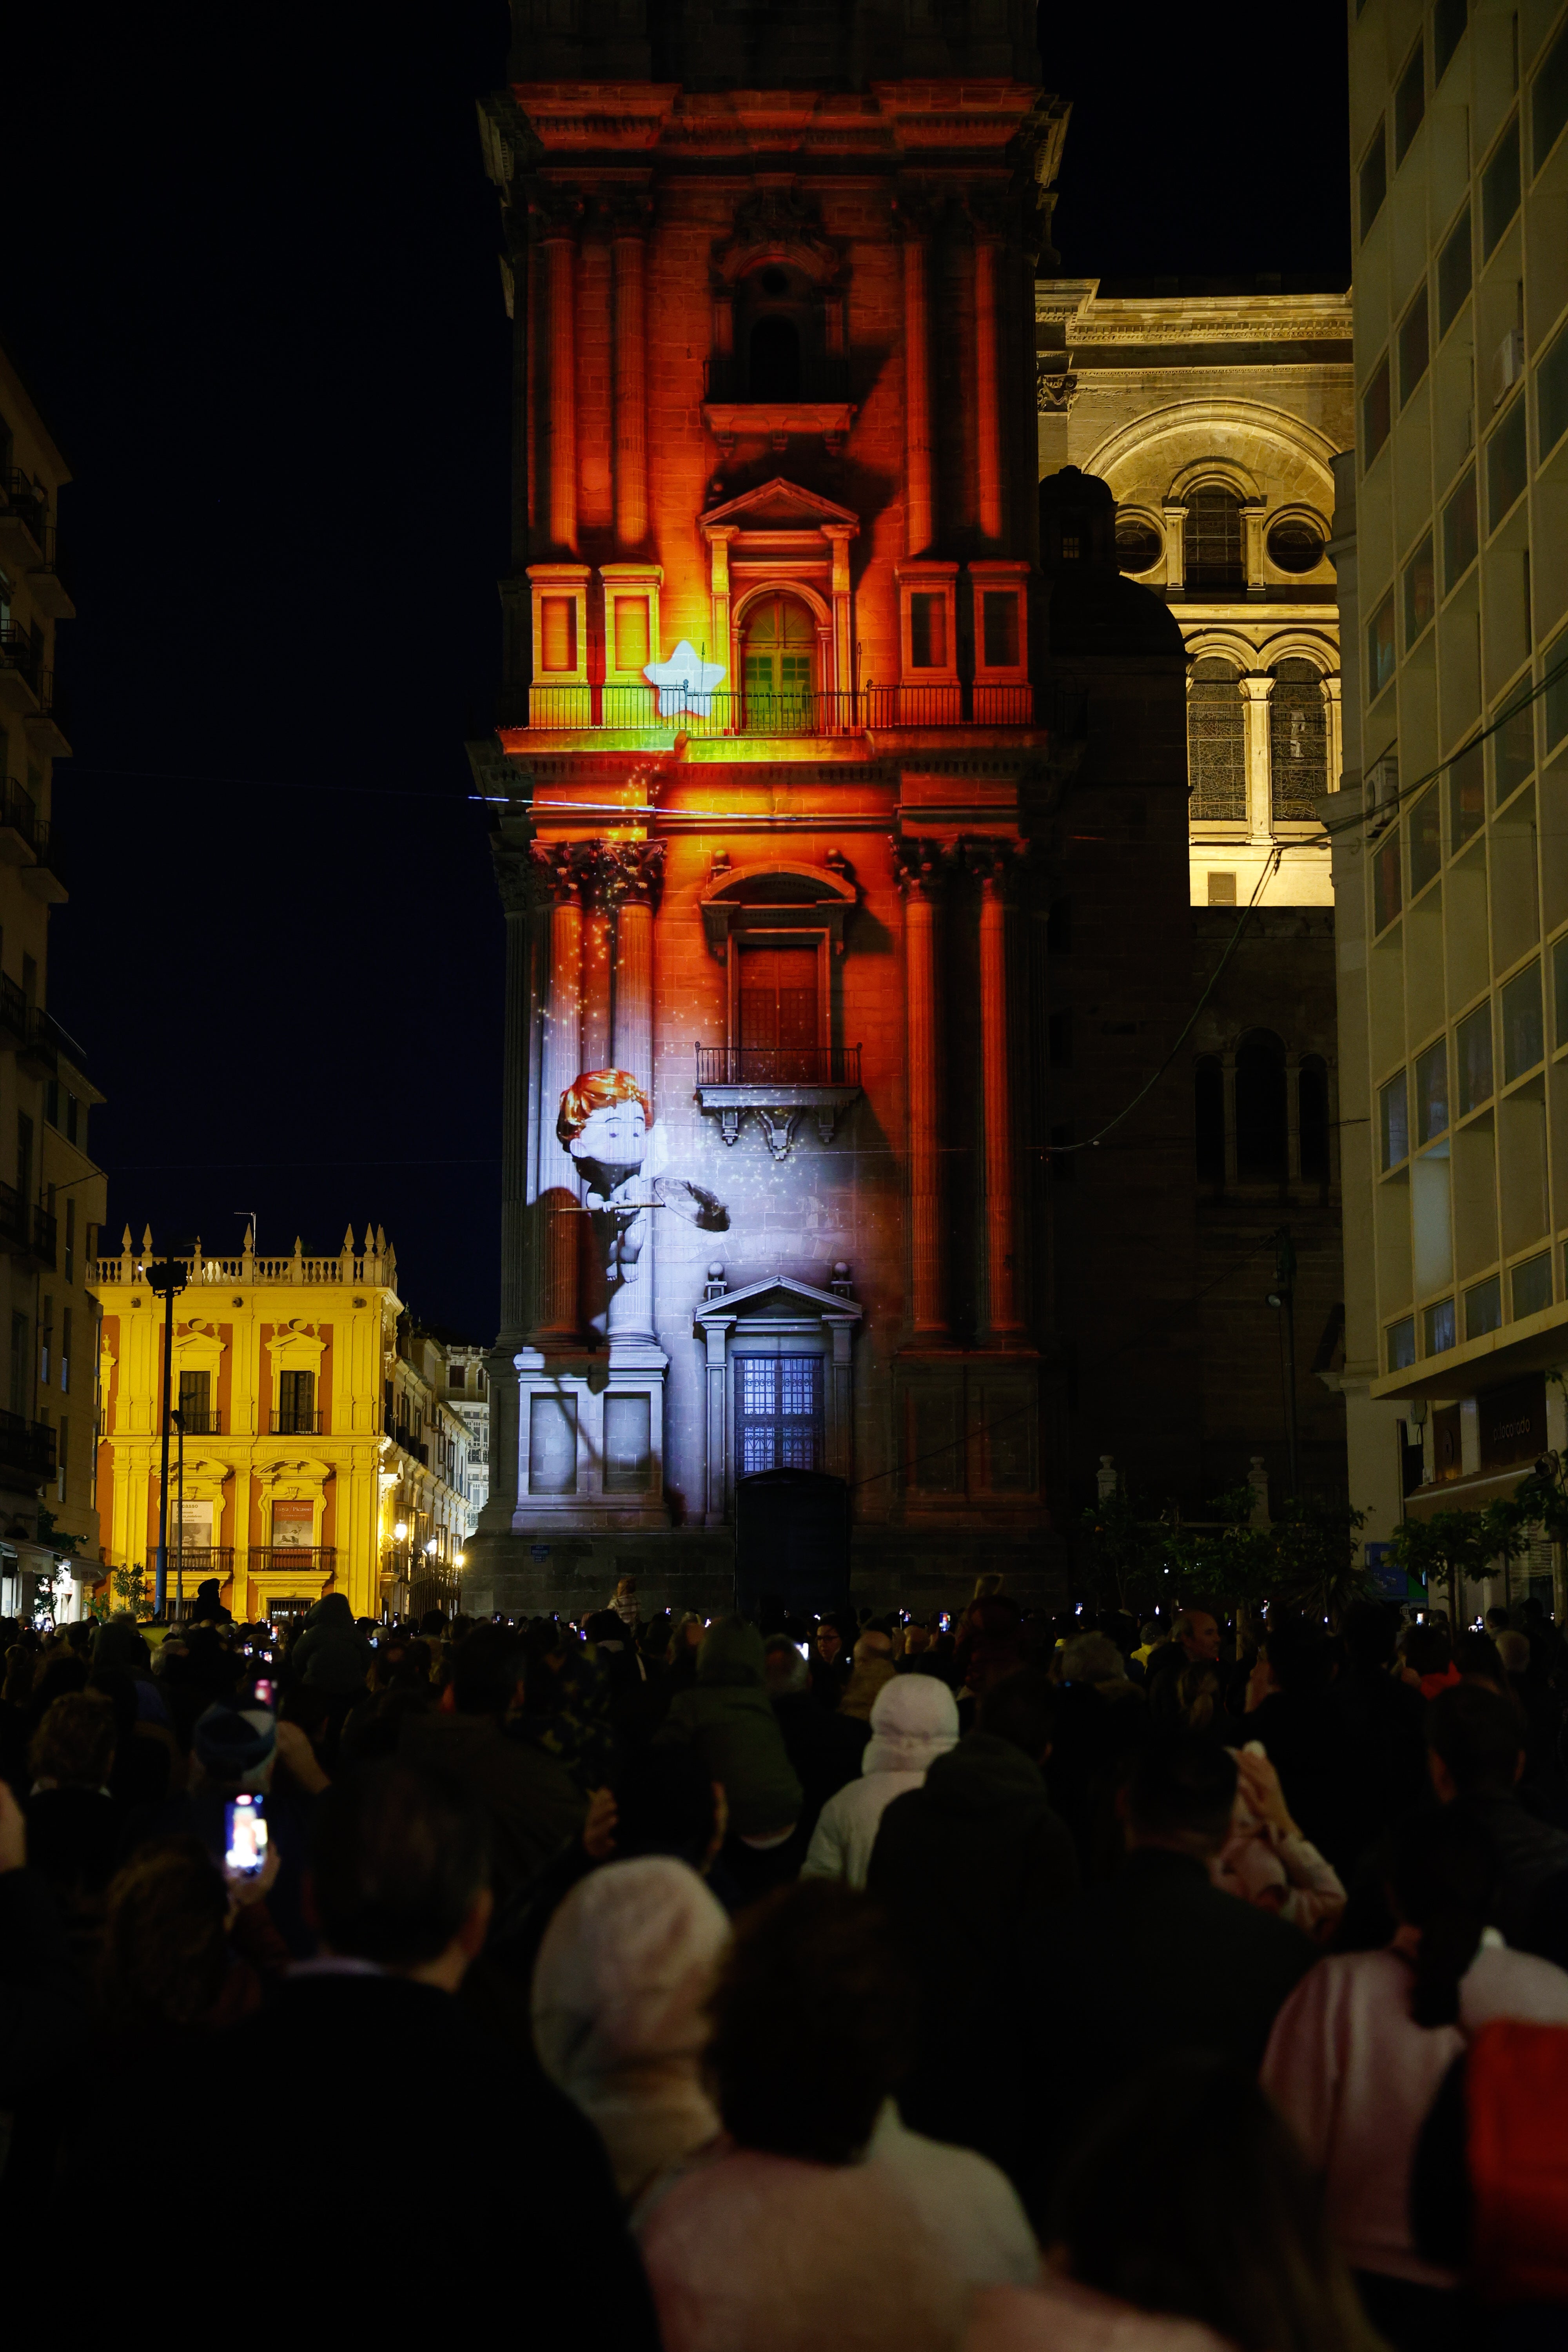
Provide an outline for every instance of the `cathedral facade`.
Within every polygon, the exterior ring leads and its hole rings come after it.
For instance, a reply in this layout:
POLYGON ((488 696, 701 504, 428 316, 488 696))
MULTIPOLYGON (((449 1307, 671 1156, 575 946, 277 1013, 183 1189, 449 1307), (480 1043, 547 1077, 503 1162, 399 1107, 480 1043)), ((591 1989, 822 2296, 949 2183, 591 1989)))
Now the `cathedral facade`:
POLYGON ((1131 1441, 1157 1387, 1170 1476, 1180 1476, 1192 1382, 1173 1308, 1192 1289, 1194 1177, 1189 1073, 1156 1070, 1188 957, 1182 635, 1163 603, 1118 572, 1111 494, 1068 467, 1037 490, 1035 289, 1068 110, 1041 89, 1030 8, 991 0, 936 12, 809 7, 790 16, 635 0, 574 15, 521 0, 512 83, 482 114, 515 335, 516 503, 501 726, 475 756, 508 931, 502 1327, 491 1358, 490 1496, 468 1550, 471 1605, 577 1607, 630 1570, 654 1599, 702 1601, 728 1587, 739 1485, 757 1473, 805 1469, 844 1482, 861 1591, 962 1595, 977 1568, 1043 1595, 1097 1453, 1131 1441), (1050 964, 1069 954, 1087 990, 1075 1128, 1052 1119, 1050 964), (1061 1328, 1054 1265, 1062 1230, 1089 1267, 1088 1315, 1061 1328))

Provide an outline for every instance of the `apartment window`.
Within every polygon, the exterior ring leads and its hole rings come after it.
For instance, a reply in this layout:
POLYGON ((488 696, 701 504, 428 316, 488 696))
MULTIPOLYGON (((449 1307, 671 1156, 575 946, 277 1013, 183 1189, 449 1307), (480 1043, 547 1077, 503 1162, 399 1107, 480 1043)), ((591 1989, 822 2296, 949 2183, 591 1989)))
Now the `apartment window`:
POLYGON ((1476 559, 1479 550, 1479 530, 1476 471, 1472 465, 1445 507, 1442 520, 1445 594, 1451 590, 1476 559))
POLYGON ((1389 362, 1385 355, 1375 371, 1363 395, 1363 470, 1370 468, 1389 436, 1392 416, 1389 362))
POLYGON ((64 1265, 65 1278, 68 1284, 74 1282, 77 1203, 72 1196, 67 1201, 65 1210, 64 1265))
POLYGON ((1464 1293, 1464 1322, 1466 1341, 1473 1340, 1500 1328, 1501 1322, 1501 1288, 1500 1277, 1494 1275, 1464 1293))
POLYGON ((1485 821, 1484 746, 1479 739, 1448 763, 1450 850, 1455 855, 1481 830, 1485 821))
POLYGON ((1202 658, 1194 664, 1188 699, 1188 743, 1192 818, 1212 822, 1246 822, 1247 789, 1244 708, 1236 665, 1218 656, 1202 658))
POLYGON ((447 1384, 449 1391, 455 1393, 462 1393, 466 1388, 466 1369, 460 1365, 448 1366, 447 1384))
POLYGON ((1487 442, 1486 453, 1489 530, 1493 531, 1526 488, 1528 475, 1525 404, 1522 397, 1516 397, 1487 442))
POLYGON ((1220 1062, 1213 1056, 1203 1056, 1194 1065, 1194 1105, 1196 1171, 1199 1181, 1222 1185, 1226 1175, 1224 1073, 1220 1062))
POLYGON ((1519 210, 1521 184, 1520 124, 1515 115, 1482 171, 1480 179, 1482 260, 1489 258, 1519 210))
POLYGON ((279 1377, 279 1393, 277 1425, 277 1434, 313 1434, 316 1427, 315 1375, 312 1370, 283 1370, 279 1377))
POLYGON ((1448 1099, 1447 1040, 1442 1038, 1417 1057, 1415 1066, 1417 1140, 1423 1144, 1433 1140, 1447 1129, 1448 1123, 1448 1099))
POLYGON ((1401 1164, 1407 1159, 1409 1150, 1407 1078, 1405 1072, 1402 1070, 1381 1088, 1379 1097, 1382 1147, 1382 1167, 1385 1171, 1401 1164))
POLYGON ((1363 242, 1382 207, 1387 190, 1387 163, 1384 122, 1380 120, 1371 143, 1362 163, 1358 177, 1360 233, 1363 242))
POLYGON ((1491 737, 1495 798, 1499 804, 1508 799, 1529 778, 1534 768, 1534 719, 1531 685, 1528 676, 1500 716, 1491 737))
POLYGON ((1327 1066, 1316 1055, 1303 1056, 1298 1071, 1298 1113, 1300 1161, 1302 1179, 1327 1181, 1330 1174, 1330 1128, 1327 1066))
POLYGON ((1536 961, 1509 982, 1501 991, 1504 1084, 1519 1078, 1542 1060, 1544 1050, 1540 962, 1536 961))
POLYGON ((211 1372, 206 1369, 181 1370, 179 1376, 178 1405, 187 1436, 194 1435, 216 1434, 211 1423, 211 1372))
POLYGON ((1317 800, 1327 792, 1327 719, 1321 672, 1307 659, 1289 658, 1277 664, 1269 708, 1272 814, 1276 820, 1302 821, 1314 817, 1317 800))
POLYGON ((1416 802, 1408 820, 1410 890, 1413 899, 1436 877, 1441 867, 1442 847, 1440 804, 1437 786, 1427 788, 1416 802))
POLYGON ((1456 1029, 1456 1055, 1459 1116, 1466 1116, 1491 1097, 1493 1087, 1491 1009, 1489 1000, 1458 1023, 1456 1029))
POLYGON ((1562 329, 1542 360, 1537 372, 1538 434, 1542 460, 1568 430, 1568 327, 1562 329))
POLYGON ((1436 0, 1433 19, 1434 58, 1434 85, 1440 83, 1465 32, 1468 19, 1468 0, 1436 0))
POLYGON ((59 1416, 57 1437, 57 1499, 62 1503, 66 1499, 69 1454, 68 1434, 68 1416, 63 1412, 59 1416))
POLYGON ((1546 653, 1543 665, 1544 690, 1542 698, 1546 745, 1549 751, 1568 736, 1568 629, 1559 635, 1546 653))
POLYGON ((1394 678, 1396 657, 1394 596, 1390 592, 1367 625, 1367 698, 1369 703, 1374 700, 1394 678))
POLYGON ((1425 282, 1400 325, 1397 337, 1400 404, 1403 408, 1427 371, 1430 354, 1428 291, 1425 282))
POLYGON ((40 1333, 40 1384, 46 1388, 50 1384, 53 1339, 53 1317, 54 1302, 51 1295, 45 1295, 42 1303, 42 1322, 40 1333))
POLYGON ((68 1393, 70 1386, 70 1369, 72 1348, 73 1310, 68 1306, 62 1310, 58 1385, 62 1392, 68 1393))
POLYGON ((1450 1297, 1422 1309, 1423 1341, 1422 1355, 1429 1357, 1447 1351, 1456 1345, 1456 1323, 1454 1300, 1450 1297))
POLYGON ((1405 568, 1402 582, 1405 647, 1409 649, 1432 620, 1436 607, 1436 589, 1433 541, 1429 532, 1405 568))
POLYGON ((1387 1369, 1392 1372, 1409 1368, 1415 1362, 1415 1326, 1414 1318, 1405 1318, 1388 1328, 1386 1334, 1387 1369))
POLYGON ((1441 249, 1436 270, 1439 340, 1447 333, 1468 298, 1472 284, 1471 215, 1468 205, 1441 249))
POLYGON ((1532 88, 1532 156, 1534 171, 1539 172, 1568 121, 1568 27, 1561 32, 1534 78, 1532 88))
POLYGON ((1425 62, 1423 43, 1419 40, 1400 80, 1394 99, 1394 117, 1395 169, 1402 163, 1424 118, 1425 107, 1425 62))
POLYGON ((1379 934, 1399 915, 1403 902, 1399 830, 1394 826, 1377 846, 1373 856, 1374 928, 1379 934))
POLYGON ((1512 1268, 1510 1279, 1513 1320, 1521 1319, 1543 1311, 1552 1305, 1552 1273, 1551 1254, 1548 1250, 1512 1268))

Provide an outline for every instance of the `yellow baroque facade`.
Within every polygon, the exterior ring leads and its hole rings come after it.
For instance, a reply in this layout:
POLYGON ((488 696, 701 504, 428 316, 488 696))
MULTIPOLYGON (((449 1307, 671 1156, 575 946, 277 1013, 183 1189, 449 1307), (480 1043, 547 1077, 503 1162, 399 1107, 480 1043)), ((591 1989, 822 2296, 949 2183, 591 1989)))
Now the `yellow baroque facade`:
MULTIPOLYGON (((396 1255, 379 1230, 356 1249, 351 1230, 335 1257, 259 1257, 249 1244, 235 1257, 176 1256, 189 1279, 174 1298, 171 1401, 184 1424, 183 1480, 174 1437, 170 1453, 168 1601, 216 1576, 225 1604, 244 1621, 300 1611, 331 1590, 345 1593, 357 1617, 451 1597, 467 1524, 464 1427, 458 1416, 407 1375, 407 1327, 396 1288, 396 1255)), ((164 1314, 142 1271, 154 1255, 150 1231, 134 1250, 127 1228, 118 1258, 99 1257, 89 1275, 101 1316, 98 1497, 102 1533, 100 1605, 117 1606, 116 1570, 144 1570, 150 1593, 159 1533, 164 1314)))

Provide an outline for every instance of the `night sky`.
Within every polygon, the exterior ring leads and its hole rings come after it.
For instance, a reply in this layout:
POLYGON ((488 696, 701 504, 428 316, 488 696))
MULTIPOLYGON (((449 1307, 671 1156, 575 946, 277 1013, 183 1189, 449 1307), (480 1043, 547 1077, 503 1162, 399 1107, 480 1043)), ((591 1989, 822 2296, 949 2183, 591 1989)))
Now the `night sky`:
MULTIPOLYGON (((62 523, 79 620, 60 633, 77 758, 56 768, 55 814, 71 899, 51 918, 49 1000, 106 1095, 92 1146, 110 1173, 108 1229, 233 1250, 254 1211, 261 1249, 336 1252, 345 1222, 383 1223, 398 1250, 402 1295, 422 1319, 488 1341, 496 1329, 502 925, 462 743, 489 726, 500 650, 495 579, 507 564, 508 355, 494 197, 481 173, 473 100, 503 78, 505 6, 437 0, 421 8, 295 0, 231 13, 174 0, 149 11, 58 4, 11 14, 0 123, 7 190, 0 335, 74 473, 62 523)), ((1194 12, 1088 7, 1043 16, 1047 86, 1075 100, 1055 227, 1064 272, 1116 280, 1281 272, 1288 287, 1348 283, 1343 10, 1322 0, 1269 16, 1233 0, 1194 12)))

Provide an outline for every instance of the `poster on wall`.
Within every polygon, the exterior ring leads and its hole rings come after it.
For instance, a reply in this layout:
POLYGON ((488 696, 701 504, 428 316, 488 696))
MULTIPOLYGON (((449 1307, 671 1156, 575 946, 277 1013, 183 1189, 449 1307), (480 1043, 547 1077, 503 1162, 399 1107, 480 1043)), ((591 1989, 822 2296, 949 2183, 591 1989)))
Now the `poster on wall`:
POLYGON ((275 1502, 272 1508, 272 1548, 276 1550, 307 1551, 313 1548, 314 1507, 309 1500, 275 1502))
POLYGON ((176 1527, 171 1530, 171 1540, 186 1555, 198 1551, 206 1552, 213 1547, 213 1506, 211 1502, 185 1501, 182 1510, 176 1509, 176 1527))

